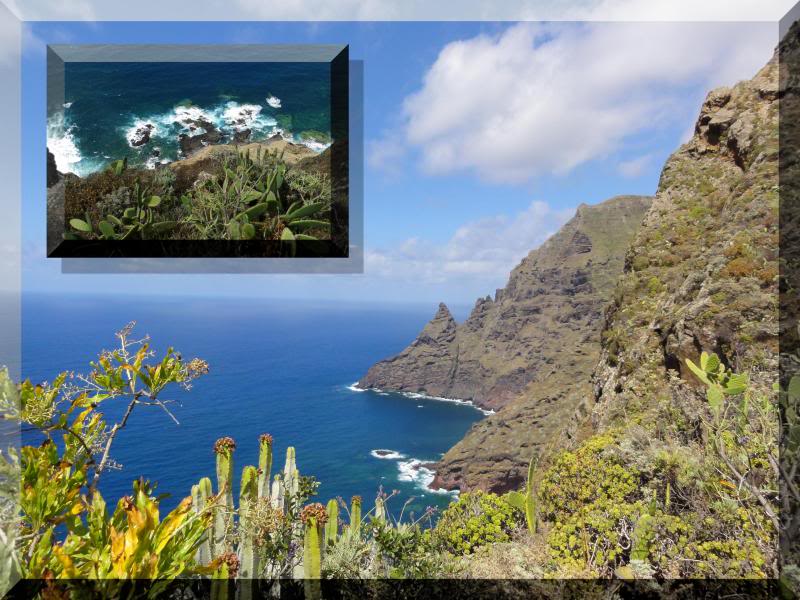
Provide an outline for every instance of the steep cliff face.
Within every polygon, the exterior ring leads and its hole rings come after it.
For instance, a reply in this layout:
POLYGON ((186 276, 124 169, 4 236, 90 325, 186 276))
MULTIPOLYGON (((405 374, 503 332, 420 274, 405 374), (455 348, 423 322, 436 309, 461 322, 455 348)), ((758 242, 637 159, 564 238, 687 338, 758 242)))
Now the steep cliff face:
POLYGON ((581 379, 589 393, 589 375, 598 358, 602 313, 623 266, 624 254, 649 205, 650 197, 620 196, 595 206, 581 205, 574 218, 537 250, 532 251, 512 272, 506 287, 496 292, 495 298, 480 298, 465 323, 457 324, 444 304, 412 344, 396 356, 375 364, 358 384, 363 387, 420 392, 436 396, 466 399, 498 412, 475 426, 438 464, 436 485, 446 487, 506 489, 516 486, 522 476, 531 453, 574 408, 579 395, 565 392, 561 384, 581 379))
POLYGON ((696 361, 701 351, 715 352, 732 369, 750 374, 754 389, 768 393, 777 378, 778 353, 778 65, 777 54, 752 80, 710 92, 701 109, 692 139, 673 154, 664 166, 655 200, 627 255, 625 269, 607 313, 602 356, 594 375, 595 406, 587 405, 593 429, 604 429, 636 422, 681 436, 690 435, 704 408, 695 391, 699 383, 686 367, 686 358, 696 361))

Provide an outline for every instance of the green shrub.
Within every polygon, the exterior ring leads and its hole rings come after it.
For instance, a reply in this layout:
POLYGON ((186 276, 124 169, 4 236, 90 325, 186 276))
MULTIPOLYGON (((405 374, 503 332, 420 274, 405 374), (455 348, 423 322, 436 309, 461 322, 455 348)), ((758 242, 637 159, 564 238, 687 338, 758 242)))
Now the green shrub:
POLYGON ((462 494, 458 501, 450 505, 443 513, 432 534, 432 539, 436 545, 453 554, 462 555, 473 553, 476 548, 487 544, 510 541, 512 532, 521 524, 521 514, 507 502, 495 494, 478 490, 462 494))
POLYGON ((575 513, 589 505, 596 503, 620 504, 635 494, 639 485, 638 473, 623 466, 620 460, 604 451, 614 443, 616 438, 611 434, 603 434, 591 438, 574 451, 562 452, 545 474, 540 485, 540 504, 543 518, 555 520, 562 515, 575 513))

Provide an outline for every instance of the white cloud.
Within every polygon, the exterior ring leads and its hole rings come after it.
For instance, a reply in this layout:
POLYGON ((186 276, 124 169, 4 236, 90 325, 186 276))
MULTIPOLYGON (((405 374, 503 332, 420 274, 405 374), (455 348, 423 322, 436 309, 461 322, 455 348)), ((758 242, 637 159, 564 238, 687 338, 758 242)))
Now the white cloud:
POLYGON ((402 133, 392 132, 385 132, 380 138, 366 141, 366 160, 368 165, 373 168, 378 169, 390 174, 397 174, 399 171, 399 164, 406 152, 406 148, 402 141, 402 133))
POLYGON ((504 284, 510 270, 532 249, 537 247, 574 214, 574 209, 556 210, 543 201, 533 201, 527 209, 511 217, 500 215, 484 218, 467 223, 458 228, 451 238, 443 243, 436 243, 411 237, 393 248, 369 250, 365 256, 365 275, 371 279, 388 279, 395 285, 432 285, 445 283, 456 286, 472 283, 487 291, 504 284))
POLYGON ((542 24, 520 23, 495 36, 483 35, 446 44, 424 77, 421 88, 404 101, 407 141, 420 149, 423 169, 431 173, 446 173, 468 169, 492 181, 519 182, 541 173, 565 174, 581 163, 613 153, 629 136, 696 115, 697 106, 687 104, 686 91, 689 86, 710 87, 751 77, 771 55, 776 39, 775 24, 667 23, 542 24))
POLYGON ((640 176, 652 163, 653 157, 650 153, 642 156, 625 161, 620 162, 618 166, 618 170, 621 175, 628 178, 634 178, 640 176))

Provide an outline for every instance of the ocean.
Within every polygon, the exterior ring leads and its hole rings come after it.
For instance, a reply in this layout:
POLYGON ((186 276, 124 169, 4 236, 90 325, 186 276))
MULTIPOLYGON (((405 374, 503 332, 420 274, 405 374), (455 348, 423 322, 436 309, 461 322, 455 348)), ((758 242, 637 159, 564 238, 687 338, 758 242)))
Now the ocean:
MULTIPOLYGON (((326 63, 203 63, 199 62, 135 63, 77 63, 65 63, 65 94, 63 106, 48 116, 47 137, 48 149, 54 154, 58 170, 84 176, 102 169, 114 160, 128 157, 131 166, 150 167, 179 158, 178 134, 201 134, 202 130, 191 130, 187 120, 203 118, 229 133, 246 128, 251 130, 251 141, 263 140, 277 133, 288 139, 299 142, 302 131, 316 131, 330 135, 330 65, 326 63), (153 125, 150 142, 138 147, 132 146, 130 140, 136 129, 145 124, 153 125)), ((314 141, 305 141, 314 150, 324 149, 325 145, 314 141)))
MULTIPOLYGON (((130 321, 136 321, 135 335, 150 334, 153 348, 162 351, 172 345, 184 358, 199 357, 209 362, 210 372, 196 381, 189 392, 176 387, 162 398, 176 401, 170 407, 180 425, 156 407, 138 406, 113 445, 112 456, 121 467, 103 474, 100 489, 109 503, 130 492, 132 481, 141 476, 158 483, 157 492, 171 494, 162 504, 162 512, 174 507, 203 475, 215 479, 214 441, 227 435, 235 439, 235 494, 243 465, 257 463, 258 435, 269 432, 274 438, 274 470, 283 466, 287 445, 296 446, 298 470, 321 481, 316 502, 359 494, 370 508, 381 485, 385 491, 400 490, 389 506, 396 516, 409 499, 407 510, 419 515, 430 505, 441 509, 454 499, 454 494, 428 490, 431 472, 413 467, 439 458, 484 414, 470 405, 393 393, 353 390, 352 385, 373 363, 406 347, 433 314, 428 305, 395 306, 322 303, 276 300, 109 296, 26 295, 22 307, 22 375, 36 382, 51 380, 61 371, 89 372, 89 363, 101 350, 115 347, 115 333, 130 321), (375 450, 392 450, 390 457, 378 458, 375 450)), ((104 407, 109 422, 120 415, 124 406, 111 400, 104 407)))

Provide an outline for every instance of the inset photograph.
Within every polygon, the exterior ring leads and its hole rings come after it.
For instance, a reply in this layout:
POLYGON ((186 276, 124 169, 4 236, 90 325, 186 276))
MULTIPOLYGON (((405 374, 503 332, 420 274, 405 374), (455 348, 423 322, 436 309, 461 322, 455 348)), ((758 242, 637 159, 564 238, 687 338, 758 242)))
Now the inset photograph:
MULTIPOLYGON (((133 47, 114 47, 114 61, 101 60, 107 47, 80 47, 76 61, 70 59, 76 47, 50 47, 48 62, 47 180, 48 194, 48 255, 53 257, 82 256, 326 257, 347 255, 347 47, 324 47, 331 60, 301 60, 304 47, 260 46, 262 61, 250 46, 241 60, 200 60, 205 52, 214 57, 211 47, 171 48, 169 60, 158 61, 156 49, 149 47, 142 60, 121 60, 133 47), (291 60, 268 60, 274 53, 291 60), (81 60, 87 52, 97 60, 81 60)), ((319 58, 319 47, 311 47, 310 57, 319 58)), ((236 48, 226 48, 224 53, 236 58, 236 48)))

